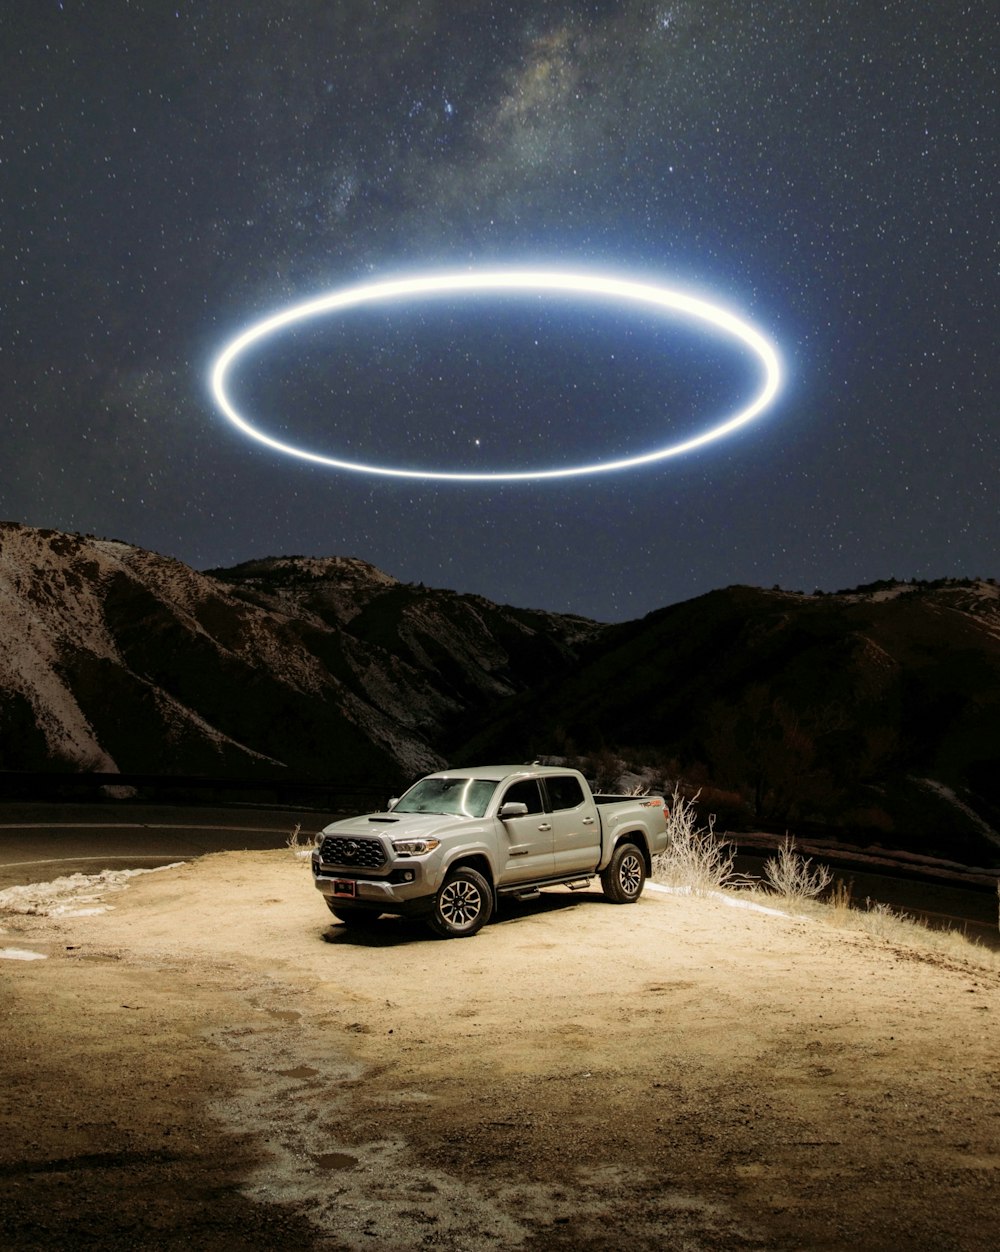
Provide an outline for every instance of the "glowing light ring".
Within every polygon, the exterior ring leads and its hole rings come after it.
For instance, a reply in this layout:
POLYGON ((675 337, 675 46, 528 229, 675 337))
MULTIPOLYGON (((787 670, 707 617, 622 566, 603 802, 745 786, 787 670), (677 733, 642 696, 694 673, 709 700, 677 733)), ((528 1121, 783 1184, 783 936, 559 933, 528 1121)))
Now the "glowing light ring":
POLYGON ((687 294, 655 286, 601 275, 540 271, 489 271, 424 275, 345 288, 293 306, 254 325, 230 342, 213 364, 211 386, 216 403, 229 420, 245 434, 275 450, 317 464, 356 472, 401 478, 470 481, 504 481, 564 478, 632 468, 682 455, 728 435, 760 415, 775 398, 782 378, 777 351, 759 331, 724 309, 687 294), (236 409, 226 393, 226 380, 232 366, 247 349, 281 329, 313 317, 362 305, 408 297, 449 293, 511 292, 564 292, 650 306, 689 316, 731 336, 754 351, 765 369, 761 391, 746 407, 695 437, 641 455, 567 468, 501 472, 453 472, 405 469, 354 462, 313 453, 268 436, 250 424, 236 409))

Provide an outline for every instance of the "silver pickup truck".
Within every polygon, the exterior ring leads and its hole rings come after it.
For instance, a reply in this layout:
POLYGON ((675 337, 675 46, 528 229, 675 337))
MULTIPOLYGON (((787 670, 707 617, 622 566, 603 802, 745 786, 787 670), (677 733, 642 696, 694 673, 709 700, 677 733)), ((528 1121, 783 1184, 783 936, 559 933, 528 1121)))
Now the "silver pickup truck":
POLYGON ((563 885, 582 890, 598 874, 607 897, 617 904, 637 901, 651 868, 652 858, 667 846, 667 812, 661 795, 631 797, 594 795, 582 773, 561 767, 495 765, 442 771, 421 779, 385 811, 334 822, 317 835, 311 862, 314 882, 334 916, 347 925, 366 924, 386 913, 425 917, 434 931, 444 937, 471 937, 490 919, 502 897, 533 898, 543 887, 563 885))

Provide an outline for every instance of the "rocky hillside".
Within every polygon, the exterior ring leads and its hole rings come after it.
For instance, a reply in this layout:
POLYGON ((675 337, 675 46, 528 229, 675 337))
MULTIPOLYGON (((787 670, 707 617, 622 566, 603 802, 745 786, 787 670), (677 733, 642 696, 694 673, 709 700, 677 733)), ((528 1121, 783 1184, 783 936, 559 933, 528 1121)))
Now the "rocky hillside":
POLYGON ((601 629, 581 619, 502 608, 480 598, 404 585, 360 560, 279 558, 206 574, 128 544, 0 523, 0 769, 178 773, 244 777, 354 778, 396 783, 442 763, 442 750, 465 720, 572 662, 578 645, 601 629))

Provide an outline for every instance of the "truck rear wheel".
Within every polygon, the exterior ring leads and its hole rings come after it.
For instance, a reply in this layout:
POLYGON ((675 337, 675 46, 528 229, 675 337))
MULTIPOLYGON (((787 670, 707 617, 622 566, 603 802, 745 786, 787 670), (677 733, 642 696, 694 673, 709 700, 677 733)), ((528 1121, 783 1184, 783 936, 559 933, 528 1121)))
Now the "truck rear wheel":
POLYGON ((446 938, 470 937, 478 932, 489 919, 493 911, 493 894, 489 883, 479 872, 467 866, 461 866, 451 873, 437 893, 429 919, 429 926, 440 936, 446 938))
POLYGON ((602 887, 605 895, 614 903, 634 903, 642 893, 646 877, 646 864, 641 850, 631 843, 622 843, 617 846, 607 867, 601 873, 602 887))

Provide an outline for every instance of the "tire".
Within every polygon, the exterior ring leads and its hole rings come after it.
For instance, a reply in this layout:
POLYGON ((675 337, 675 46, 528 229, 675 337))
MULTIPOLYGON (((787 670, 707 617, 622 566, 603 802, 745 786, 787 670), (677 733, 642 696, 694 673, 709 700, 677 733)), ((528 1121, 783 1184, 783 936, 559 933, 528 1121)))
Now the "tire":
POLYGON ((350 927, 367 927, 378 921, 381 915, 376 911, 335 903, 327 897, 327 904, 330 911, 337 920, 350 927))
POLYGON ((456 869, 450 874, 437 893, 428 922, 434 932, 443 938, 460 938, 473 936, 486 924, 493 912, 493 893, 490 885, 483 875, 470 867, 463 866, 456 869))
POLYGON ((646 866, 642 851, 633 843, 621 843, 615 848, 610 862, 606 869, 601 872, 601 880, 604 893, 610 901, 620 904, 635 903, 642 892, 646 878, 646 866))

